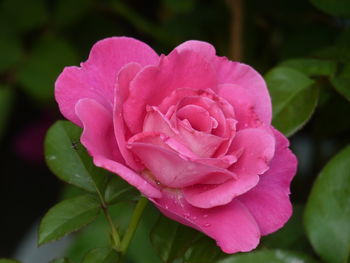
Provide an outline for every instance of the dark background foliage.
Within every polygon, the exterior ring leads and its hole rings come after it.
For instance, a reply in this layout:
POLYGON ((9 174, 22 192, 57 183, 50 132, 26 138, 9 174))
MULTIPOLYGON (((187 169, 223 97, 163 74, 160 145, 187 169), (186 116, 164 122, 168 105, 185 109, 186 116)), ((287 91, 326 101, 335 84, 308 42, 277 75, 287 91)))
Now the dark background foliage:
MULTIPOLYGON (((102 38, 113 36, 131 36, 146 42, 158 52, 166 54, 183 41, 194 39, 208 41, 216 47, 218 54, 250 64, 263 74, 284 61, 295 58, 322 59, 335 63, 334 71, 328 75, 319 73, 316 63, 307 69, 317 71, 308 75, 319 86, 318 103, 313 116, 303 129, 291 137, 292 146, 299 157, 299 172, 292 185, 292 199, 298 210, 306 201, 315 178, 330 157, 350 141, 350 126, 349 79, 350 37, 349 2, 341 1, 326 5, 332 1, 243 0, 237 11, 233 1, 189 0, 155 0, 149 1, 123 0, 0 0, 0 175, 0 257, 10 257, 25 233, 60 197, 62 183, 55 178, 45 165, 43 151, 43 140, 47 128, 58 119, 62 119, 53 96, 55 79, 65 65, 75 65, 85 60, 92 45, 102 38), (238 26, 243 31, 242 40, 234 33, 238 22, 236 12, 242 16, 238 26)), ((307 244, 299 243, 303 250, 310 250, 307 244)), ((273 238, 266 242, 274 248, 273 238)))

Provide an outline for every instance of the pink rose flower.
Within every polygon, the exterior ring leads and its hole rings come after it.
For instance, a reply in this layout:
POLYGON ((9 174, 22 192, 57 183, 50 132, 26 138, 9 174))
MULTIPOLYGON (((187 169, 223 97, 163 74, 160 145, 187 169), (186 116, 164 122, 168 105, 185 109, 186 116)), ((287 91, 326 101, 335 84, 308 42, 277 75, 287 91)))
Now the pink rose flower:
POLYGON ((252 250, 258 245, 260 237, 273 232, 282 227, 291 215, 292 211, 289 195, 290 182, 295 174, 297 161, 292 152, 288 149, 289 143, 285 137, 271 126, 271 100, 263 78, 250 66, 216 56, 214 47, 203 41, 188 41, 175 48, 169 55, 158 56, 149 46, 135 39, 124 37, 112 37, 100 41, 93 46, 88 60, 79 67, 66 67, 56 81, 55 95, 63 116, 84 129, 81 141, 93 158, 95 165, 106 169, 118 175, 135 187, 158 207, 161 212, 172 219, 201 231, 215 240, 224 252, 229 253, 252 250))

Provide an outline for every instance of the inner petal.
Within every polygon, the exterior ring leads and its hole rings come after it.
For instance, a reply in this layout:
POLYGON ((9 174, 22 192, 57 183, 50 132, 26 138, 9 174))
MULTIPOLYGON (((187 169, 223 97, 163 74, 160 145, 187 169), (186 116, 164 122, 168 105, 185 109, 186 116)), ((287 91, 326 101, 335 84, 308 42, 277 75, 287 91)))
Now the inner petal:
MULTIPOLYGON (((186 105, 178 110, 177 113, 177 117, 181 120, 187 119, 191 125, 193 129, 195 129, 199 131, 207 132, 207 133, 211 132, 212 128, 215 127, 215 124, 213 120, 215 118, 212 118, 207 110, 202 107, 195 105, 186 105)), ((216 126, 217 126, 217 120, 216 122, 216 126)))
MULTIPOLYGON (((196 96, 189 96, 181 99, 178 104, 178 108, 180 109, 186 106, 187 105, 191 105, 203 108, 208 112, 210 116, 214 118, 216 120, 217 124, 211 124, 217 128, 213 127, 212 134, 223 137, 225 135, 226 127, 226 119, 224 114, 222 110, 216 102, 211 99, 206 97, 196 96)), ((197 120, 198 122, 203 121, 201 120, 197 120)), ((210 120, 211 123, 214 121, 210 120)))

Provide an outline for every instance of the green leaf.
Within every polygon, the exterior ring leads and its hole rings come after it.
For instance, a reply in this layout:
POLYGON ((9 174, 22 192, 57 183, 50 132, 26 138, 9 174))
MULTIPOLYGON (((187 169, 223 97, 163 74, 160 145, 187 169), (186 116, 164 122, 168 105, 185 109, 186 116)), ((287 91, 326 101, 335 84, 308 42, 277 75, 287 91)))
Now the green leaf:
POLYGON ((311 0, 311 3, 321 10, 331 15, 342 17, 350 17, 350 1, 346 0, 311 0))
POLYGON ((19 261, 11 259, 1 258, 0 259, 0 263, 21 263, 19 261))
POLYGON ((116 263, 119 257, 117 253, 113 250, 109 248, 96 248, 87 253, 84 258, 82 262, 83 263, 116 263))
POLYGON ((45 155, 46 161, 49 167, 54 174, 64 181, 91 192, 97 192, 102 193, 108 178, 107 176, 108 172, 95 166, 92 162, 91 158, 87 153, 84 147, 78 142, 80 141, 81 129, 75 125, 67 121, 58 121, 53 125, 51 126, 47 133, 45 140, 45 155))
POLYGON ((57 204, 48 211, 42 220, 39 227, 39 233, 38 244, 41 245, 51 241, 57 240, 67 234, 77 230, 89 223, 93 221, 98 214, 100 210, 100 204, 95 198, 90 195, 85 195, 70 199, 65 200, 57 204))
POLYGON ((350 101, 350 63, 346 64, 339 74, 331 79, 331 82, 335 89, 343 96, 348 100, 350 101))
POLYGON ((268 72, 265 77, 272 98, 273 110, 273 125, 287 136, 294 134, 298 130, 309 120, 317 104, 318 98, 318 89, 313 84, 315 82, 304 74, 291 68, 277 67, 268 72))
POLYGON ((6 128, 7 124, 8 117, 12 107, 13 99, 14 96, 13 91, 10 87, 0 85, 0 140, 6 128))
POLYGON ((29 58, 20 70, 18 74, 19 82, 27 93, 36 99, 43 102, 47 102, 53 99, 54 87, 54 82, 59 74, 65 66, 76 64, 78 60, 75 52, 71 46, 63 39, 52 36, 45 36, 36 44, 29 58))
POLYGON ((344 263, 349 260, 350 248, 350 160, 350 146, 348 146, 334 157, 323 169, 314 184, 307 203, 304 220, 308 236, 315 250, 325 261, 335 263, 344 263))
POLYGON ((129 201, 137 199, 139 197, 139 193, 136 189, 136 188, 130 185, 125 181, 117 176, 112 176, 106 187, 105 192, 105 201, 109 204, 114 204, 118 202, 125 201, 129 201))
POLYGON ((178 223, 163 216, 160 216, 154 227, 151 232, 151 242, 156 251, 162 260, 167 263, 172 261, 183 256, 188 248, 200 237, 200 233, 190 228, 178 223))
POLYGON ((293 59, 287 60, 281 63, 280 66, 282 67, 286 67, 294 69, 309 76, 333 76, 335 73, 337 69, 337 65, 335 62, 327 60, 306 58, 296 58, 298 59, 293 59))
POLYGON ((316 261, 308 256, 297 252, 292 252, 281 250, 258 250, 253 252, 234 255, 227 258, 218 262, 219 263, 297 263, 316 263, 316 261))
POLYGON ((61 258, 59 259, 55 259, 49 262, 52 263, 71 263, 71 261, 67 258, 61 258))
POLYGON ((186 258, 185 262, 190 263, 211 263, 215 262, 219 259, 223 258, 227 256, 227 254, 224 254, 216 244, 214 240, 208 237, 203 235, 201 238, 190 247, 185 256, 186 258))

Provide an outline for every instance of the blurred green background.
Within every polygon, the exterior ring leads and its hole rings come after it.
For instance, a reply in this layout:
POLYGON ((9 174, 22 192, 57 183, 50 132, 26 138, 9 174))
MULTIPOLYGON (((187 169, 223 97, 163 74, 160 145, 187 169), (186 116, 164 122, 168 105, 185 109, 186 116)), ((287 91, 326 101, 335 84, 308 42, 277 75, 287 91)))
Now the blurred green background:
POLYGON ((343 146, 349 142, 350 123, 348 118, 350 111, 349 96, 350 20, 349 1, 331 1, 279 0, 242 0, 238 8, 233 1, 213 0, 123 0, 0 0, 0 197, 0 257, 10 257, 26 232, 60 196, 62 185, 45 166, 43 154, 43 140, 47 128, 58 119, 63 119, 54 100, 54 81, 65 65, 77 65, 82 61, 86 60, 91 46, 100 39, 112 36, 132 36, 147 43, 160 53, 166 54, 183 41, 194 39, 208 41, 216 47, 218 54, 250 64, 262 74, 284 61, 294 58, 320 58, 335 62, 337 66, 332 74, 340 77, 335 80, 322 76, 315 79, 320 88, 319 100, 313 117, 302 131, 291 137, 293 147, 299 158, 299 172, 293 183, 292 198, 297 207, 303 207, 315 178, 328 159, 343 146), (242 34, 236 34, 237 25, 242 34))

